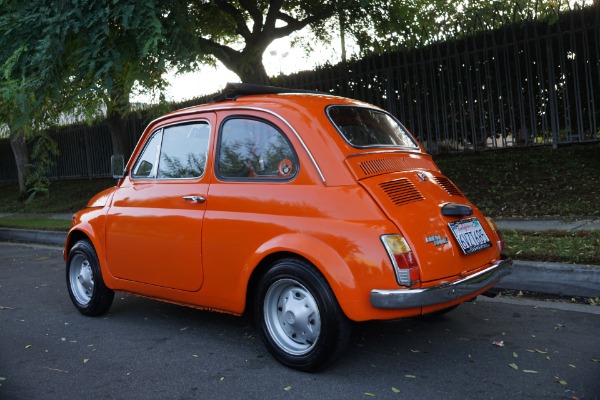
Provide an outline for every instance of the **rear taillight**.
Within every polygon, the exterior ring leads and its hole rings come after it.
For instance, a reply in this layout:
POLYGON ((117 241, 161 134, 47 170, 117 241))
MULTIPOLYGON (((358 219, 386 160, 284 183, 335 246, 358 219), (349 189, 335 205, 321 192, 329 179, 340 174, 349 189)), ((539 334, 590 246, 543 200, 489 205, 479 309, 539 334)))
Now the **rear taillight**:
POLYGON ((410 247, 403 236, 395 234, 391 234, 389 235, 382 235, 381 239, 391 261, 396 275, 397 281, 400 285, 409 287, 419 282, 420 278, 419 267, 416 259, 410 247))
POLYGON ((486 219, 488 223, 496 235, 498 239, 498 242, 497 242, 501 252, 503 252, 506 250, 506 246, 502 235, 496 224, 491 217, 486 217, 486 219))

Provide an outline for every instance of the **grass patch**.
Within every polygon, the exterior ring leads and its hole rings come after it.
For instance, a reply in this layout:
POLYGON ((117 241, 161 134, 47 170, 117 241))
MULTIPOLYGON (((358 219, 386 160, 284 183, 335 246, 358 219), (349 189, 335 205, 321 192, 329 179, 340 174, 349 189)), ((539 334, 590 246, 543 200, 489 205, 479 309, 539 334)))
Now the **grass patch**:
POLYGON ((600 143, 561 146, 556 149, 549 147, 531 147, 469 153, 438 155, 434 159, 444 174, 450 178, 466 194, 468 198, 486 214, 495 218, 509 217, 576 216, 600 216, 600 143))
POLYGON ((507 252, 513 259, 558 262, 564 262, 580 264, 600 265, 600 232, 596 231, 581 231, 573 232, 551 231, 538 232, 513 230, 504 230, 502 233, 507 246, 507 252))
POLYGON ((90 198, 102 190, 115 185, 116 181, 113 179, 93 179, 91 180, 77 180, 53 181, 50 186, 50 191, 48 195, 41 194, 35 197, 31 202, 27 203, 18 201, 18 184, 14 183, 8 183, 0 184, 0 213, 48 214, 53 213, 71 213, 84 208, 90 198))
POLYGON ((71 220, 58 219, 43 217, 4 217, 0 219, 0 227, 11 228, 41 230, 58 231, 69 231, 71 224, 71 220))

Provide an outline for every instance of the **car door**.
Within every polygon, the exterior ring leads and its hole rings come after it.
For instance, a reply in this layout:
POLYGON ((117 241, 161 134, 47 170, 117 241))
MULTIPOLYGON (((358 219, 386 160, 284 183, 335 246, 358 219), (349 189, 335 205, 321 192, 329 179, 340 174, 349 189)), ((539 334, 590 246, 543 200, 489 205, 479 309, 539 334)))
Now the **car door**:
POLYGON ((206 204, 209 177, 207 173, 210 145, 215 117, 211 114, 195 121, 168 125, 156 129, 147 139, 129 174, 115 193, 107 218, 106 233, 106 254, 109 271, 117 278, 164 287, 187 291, 198 291, 203 283, 202 258, 202 227, 206 204))

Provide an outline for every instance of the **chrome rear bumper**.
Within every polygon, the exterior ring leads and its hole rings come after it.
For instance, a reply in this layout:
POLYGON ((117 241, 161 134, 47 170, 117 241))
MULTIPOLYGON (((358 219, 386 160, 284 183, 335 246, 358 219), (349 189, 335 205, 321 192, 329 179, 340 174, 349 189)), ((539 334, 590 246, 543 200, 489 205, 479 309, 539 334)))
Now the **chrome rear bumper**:
POLYGON ((501 278, 511 273, 512 269, 512 261, 509 257, 497 262, 490 267, 477 273, 450 283, 428 288, 420 289, 380 290, 375 289, 371 291, 370 298, 370 302, 373 307, 383 309, 401 309, 428 306, 444 303, 461 298, 485 289, 500 281, 501 278))

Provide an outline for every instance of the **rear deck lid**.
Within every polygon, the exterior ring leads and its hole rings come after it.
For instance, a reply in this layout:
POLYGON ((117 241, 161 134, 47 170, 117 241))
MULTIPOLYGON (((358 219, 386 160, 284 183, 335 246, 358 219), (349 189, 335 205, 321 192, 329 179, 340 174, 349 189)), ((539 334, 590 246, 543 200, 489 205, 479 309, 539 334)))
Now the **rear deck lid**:
POLYGON ((422 282, 434 281, 451 277, 468 275, 472 271, 488 264, 500 256, 500 251, 493 232, 482 214, 449 179, 442 174, 427 154, 394 152, 386 154, 367 154, 352 156, 345 161, 359 182, 371 195, 397 227, 408 242, 417 258, 420 268, 420 277, 422 282))

